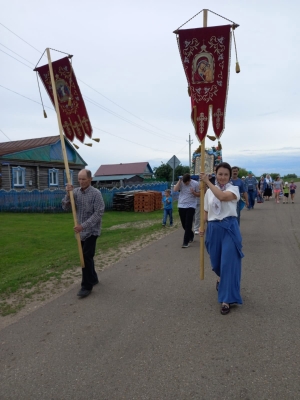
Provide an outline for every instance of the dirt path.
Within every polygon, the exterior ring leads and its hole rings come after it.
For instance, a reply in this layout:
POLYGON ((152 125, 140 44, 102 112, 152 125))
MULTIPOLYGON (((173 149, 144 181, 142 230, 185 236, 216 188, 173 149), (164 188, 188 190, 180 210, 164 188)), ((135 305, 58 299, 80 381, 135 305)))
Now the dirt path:
MULTIPOLYGON (((20 309, 17 313, 4 316, 0 316, 0 330, 15 322, 46 304, 59 297, 71 289, 75 286, 80 284, 81 278, 81 267, 74 267, 74 269, 65 271, 60 280, 54 279, 41 283, 30 290, 22 289, 5 299, 6 304, 20 309)), ((158 230, 151 235, 141 235, 140 239, 128 242, 123 246, 116 245, 114 248, 104 253, 100 251, 95 257, 95 267, 97 271, 101 271, 111 266, 118 261, 127 257, 131 254, 138 251, 152 243, 173 232, 178 228, 179 224, 175 222, 172 228, 167 227, 158 230)), ((158 221, 149 221, 147 222, 127 223, 113 226, 107 229, 110 230, 123 229, 127 227, 132 226, 139 230, 154 224, 158 221)))

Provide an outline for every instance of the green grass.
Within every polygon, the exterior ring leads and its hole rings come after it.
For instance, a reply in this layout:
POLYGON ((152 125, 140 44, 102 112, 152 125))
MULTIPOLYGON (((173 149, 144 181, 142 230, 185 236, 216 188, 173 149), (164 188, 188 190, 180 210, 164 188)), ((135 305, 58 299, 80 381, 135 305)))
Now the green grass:
MULTIPOLYGON (((79 265, 79 258, 77 244, 73 232, 73 218, 71 213, 43 214, 0 213, 0 277, 0 314, 4 315, 18 310, 18 306, 12 307, 7 304, 6 300, 12 294, 23 289, 30 293, 33 289, 38 290, 38 283, 47 282, 52 278, 59 280, 66 269, 76 269, 79 265)), ((97 242, 97 249, 104 253, 117 247, 147 236, 161 228, 162 210, 149 213, 119 212, 110 211, 104 214, 102 222, 102 234, 97 242), (133 224, 139 222, 150 222, 154 224, 137 229, 133 224), (110 230, 111 226, 125 224, 125 222, 128 226, 110 230)))

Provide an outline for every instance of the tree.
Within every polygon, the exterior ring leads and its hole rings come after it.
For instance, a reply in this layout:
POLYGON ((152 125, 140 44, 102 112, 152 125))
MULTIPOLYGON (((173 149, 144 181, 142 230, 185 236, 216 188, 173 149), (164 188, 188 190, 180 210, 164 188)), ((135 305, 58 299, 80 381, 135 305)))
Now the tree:
POLYGON ((190 168, 187 166, 180 165, 176 167, 175 170, 174 176, 174 180, 177 181, 179 175, 180 176, 181 176, 185 174, 186 173, 190 173, 190 168))
MULTIPOLYGON (((156 179, 160 181, 165 181, 172 182, 173 178, 173 169, 167 164, 161 163, 160 167, 155 167, 153 170, 156 179)), ((174 179, 176 181, 178 180, 178 176, 181 176, 186 173, 190 173, 190 168, 187 166, 180 165, 175 168, 174 179)))
POLYGON ((160 163, 162 164, 158 167, 154 167, 153 171, 155 176, 157 180, 162 181, 172 181, 172 169, 168 164, 160 163))
POLYGON ((241 178, 244 176, 244 177, 248 176, 248 172, 247 170, 243 168, 239 168, 239 170, 238 177, 241 178))

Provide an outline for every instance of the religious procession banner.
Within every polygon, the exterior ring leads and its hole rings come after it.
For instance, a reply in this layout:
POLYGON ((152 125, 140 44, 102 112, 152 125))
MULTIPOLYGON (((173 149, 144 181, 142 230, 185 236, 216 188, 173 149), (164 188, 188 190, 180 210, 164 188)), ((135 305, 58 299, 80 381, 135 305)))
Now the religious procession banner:
MULTIPOLYGON (((73 141, 75 137, 82 142, 84 142, 85 135, 92 137, 92 128, 86 108, 72 67, 68 57, 65 57, 52 63, 53 72, 54 74, 57 94, 62 125, 65 136, 71 141, 73 141)), ((54 98, 49 69, 49 65, 47 64, 35 69, 38 73, 51 100, 54 106, 54 98)))
POLYGON ((196 135, 201 142, 207 134, 211 109, 213 127, 216 137, 220 138, 225 128, 225 120, 226 104, 229 76, 229 67, 231 43, 231 25, 190 29, 180 29, 176 31, 179 50, 182 62, 188 83, 188 91, 191 98, 192 113, 191 116, 195 129, 196 135))

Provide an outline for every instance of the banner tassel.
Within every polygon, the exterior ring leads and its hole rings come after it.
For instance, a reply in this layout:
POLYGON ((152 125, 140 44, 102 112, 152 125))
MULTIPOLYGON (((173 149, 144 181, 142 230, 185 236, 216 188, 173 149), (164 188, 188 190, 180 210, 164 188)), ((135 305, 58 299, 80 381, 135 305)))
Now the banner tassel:
POLYGON ((88 143, 84 145, 91 147, 94 145, 91 143, 88 143))
POLYGON ((100 138, 93 138, 91 139, 99 143, 100 142, 100 138))
POLYGON ((215 141, 216 139, 216 137, 214 136, 207 135, 207 136, 210 140, 215 141))
POLYGON ((240 73, 240 68, 238 60, 237 52, 236 43, 234 31, 236 26, 233 26, 232 29, 234 30, 232 30, 234 41, 235 48, 236 58, 236 73, 240 73))
POLYGON ((77 145, 73 143, 73 146, 77 149, 79 149, 79 145, 78 147, 77 145))
POLYGON ((45 109, 43 109, 43 112, 44 118, 47 118, 47 115, 45 109))

